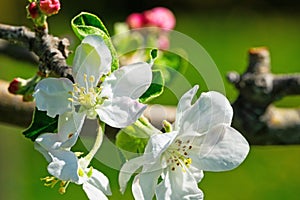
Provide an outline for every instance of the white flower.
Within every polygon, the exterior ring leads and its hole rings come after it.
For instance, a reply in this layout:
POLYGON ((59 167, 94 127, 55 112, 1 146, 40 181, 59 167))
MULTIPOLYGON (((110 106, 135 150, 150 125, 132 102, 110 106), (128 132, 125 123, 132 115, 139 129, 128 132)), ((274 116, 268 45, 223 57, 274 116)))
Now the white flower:
POLYGON ((111 192, 108 178, 104 174, 97 170, 91 167, 88 167, 90 161, 85 159, 85 157, 78 159, 76 155, 72 151, 62 150, 53 150, 48 152, 52 160, 48 166, 48 172, 54 177, 47 177, 44 179, 48 185, 53 187, 58 181, 61 181, 60 187, 59 189, 60 193, 65 193, 66 189, 70 182, 72 182, 82 186, 85 192, 90 200, 103 199, 107 199, 106 195, 111 195, 111 192))
MULTIPOLYGON (((86 117, 92 119, 96 119, 97 115, 104 122, 114 127, 124 127, 134 122, 142 113, 146 107, 146 105, 139 103, 137 99, 145 92, 150 85, 152 78, 151 65, 147 63, 137 63, 125 66, 113 72, 105 78, 104 82, 98 87, 99 80, 110 72, 112 58, 109 50, 101 37, 94 35, 88 35, 76 49, 73 65, 73 76, 75 81, 75 85, 69 79, 63 78, 47 78, 39 82, 36 87, 34 95, 37 108, 43 111, 47 111, 47 115, 54 118, 57 114, 61 115, 67 112, 72 112, 75 118, 79 116, 84 119, 86 117)), ((80 123, 76 128, 81 129, 80 123)))
POLYGON ((53 187, 57 182, 61 181, 60 187, 59 189, 60 193, 65 193, 66 189, 70 182, 80 185, 82 185, 83 189, 90 200, 103 199, 107 199, 106 195, 111 195, 108 178, 99 171, 91 167, 88 167, 90 162, 94 155, 100 147, 102 141, 103 133, 101 127, 99 127, 99 131, 94 146, 88 155, 79 159, 77 154, 69 150, 75 143, 80 131, 76 130, 77 119, 72 117, 72 113, 68 112, 60 116, 58 127, 58 133, 46 133, 39 136, 35 141, 35 148, 42 153, 49 163, 48 168, 47 166, 48 172, 53 176, 44 178, 46 185, 53 187))
POLYGON ((198 90, 198 86, 196 86, 182 96, 177 107, 176 120, 173 126, 174 130, 166 133, 161 133, 152 135, 145 149, 144 155, 135 158, 125 163, 120 170, 119 181, 121 192, 125 191, 127 183, 133 173, 141 167, 141 172, 135 176, 132 187, 132 191, 135 199, 152 199, 155 192, 157 199, 161 200, 178 199, 203 199, 203 192, 198 188, 197 183, 203 178, 203 171, 223 171, 230 170, 241 164, 246 157, 249 151, 249 146, 247 142, 241 134, 230 126, 233 114, 232 108, 226 97, 219 93, 215 92, 202 93, 199 99, 192 105, 192 100, 198 90), (159 177, 163 178, 159 183, 159 177))

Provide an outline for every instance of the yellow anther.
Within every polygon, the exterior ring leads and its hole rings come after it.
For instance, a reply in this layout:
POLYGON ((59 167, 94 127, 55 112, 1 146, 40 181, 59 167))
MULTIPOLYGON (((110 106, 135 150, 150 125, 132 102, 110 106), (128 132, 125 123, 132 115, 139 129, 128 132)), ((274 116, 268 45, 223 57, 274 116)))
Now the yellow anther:
POLYGON ((84 171, 80 168, 79 167, 78 174, 81 178, 82 177, 84 176, 84 171))
POLYGON ((95 78, 92 74, 89 78, 89 80, 92 84, 93 83, 95 82, 95 78))
POLYGON ((80 92, 85 92, 85 88, 84 87, 80 87, 80 92))
POLYGON ((72 98, 68 98, 68 101, 74 102, 74 99, 72 98))
POLYGON ((73 97, 74 95, 73 91, 68 91, 68 94, 72 95, 73 97))
POLYGON ((73 153, 77 156, 75 157, 79 157, 85 153, 82 152, 75 152, 73 153))
POLYGON ((66 188, 64 187, 60 187, 58 191, 60 194, 65 194, 66 192, 66 188))
POLYGON ((50 176, 52 177, 48 176, 44 178, 41 178, 42 181, 45 181, 44 186, 53 188, 56 184, 58 181, 59 183, 59 180, 52 176, 50 176))
POLYGON ((91 93, 95 93, 95 92, 94 88, 89 88, 89 92, 91 93))
POLYGON ((84 81, 87 81, 87 74, 84 74, 84 81))

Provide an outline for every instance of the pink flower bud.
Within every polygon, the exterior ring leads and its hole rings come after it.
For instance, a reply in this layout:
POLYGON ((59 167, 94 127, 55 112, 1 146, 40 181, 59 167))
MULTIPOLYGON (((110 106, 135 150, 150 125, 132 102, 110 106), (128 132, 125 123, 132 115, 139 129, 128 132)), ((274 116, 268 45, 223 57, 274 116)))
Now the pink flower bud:
POLYGON ((174 14, 168 9, 163 7, 157 7, 150 10, 144 12, 144 17, 146 22, 148 26, 152 26, 159 27, 165 29, 172 29, 175 27, 176 21, 174 14))
POLYGON ((28 6, 28 8, 27 6, 28 12, 29 14, 32 19, 36 19, 39 15, 39 9, 36 3, 37 2, 31 2, 28 6))
POLYGON ((58 0, 40 0, 40 10, 45 14, 49 16, 50 15, 57 14, 60 9, 60 1, 58 0))
POLYGON ((134 29, 135 28, 140 28, 144 26, 145 24, 145 20, 143 14, 139 13, 133 13, 131 14, 127 17, 126 22, 130 28, 134 29))
POLYGON ((12 82, 11 82, 9 86, 8 91, 13 94, 20 94, 20 91, 22 88, 23 87, 27 84, 27 81, 23 79, 19 78, 14 78, 12 82))

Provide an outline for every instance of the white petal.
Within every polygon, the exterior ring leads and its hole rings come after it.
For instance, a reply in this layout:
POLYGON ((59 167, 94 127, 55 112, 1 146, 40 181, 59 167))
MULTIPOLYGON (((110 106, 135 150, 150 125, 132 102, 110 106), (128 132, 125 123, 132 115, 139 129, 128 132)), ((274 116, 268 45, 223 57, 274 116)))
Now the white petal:
POLYGON ((58 134, 54 133, 45 133, 40 135, 36 138, 35 143, 39 145, 39 147, 45 149, 46 151, 55 150, 56 150, 61 147, 62 142, 58 134))
POLYGON ((217 124, 224 123, 230 125, 232 120, 233 112, 232 108, 229 102, 225 96, 217 92, 211 91, 212 92, 202 93, 199 99, 186 111, 182 117, 179 125, 181 134, 188 131, 195 131, 201 133, 206 131, 217 124))
POLYGON ((158 169, 160 170, 151 170, 151 171, 138 174, 134 179, 132 186, 132 192, 135 199, 145 199, 145 200, 149 199, 149 200, 153 199, 154 193, 155 193, 155 189, 157 185, 158 179, 162 172, 162 169, 158 169))
POLYGON ((58 128, 58 133, 46 133, 39 135, 35 141, 36 146, 35 146, 37 150, 41 152, 46 158, 47 160, 48 156, 44 154, 44 151, 58 150, 60 148, 68 149, 72 147, 76 142, 82 127, 84 119, 84 115, 70 112, 66 112, 59 117, 58 128))
POLYGON ((33 95, 35 99, 37 108, 42 111, 47 111, 47 115, 54 118, 57 114, 62 114, 67 111, 71 109, 71 102, 67 99, 72 96, 67 92, 74 90, 73 89, 73 87, 72 83, 69 79, 63 78, 46 78, 41 81, 36 85, 34 94, 33 95))
POLYGON ((224 171, 233 169, 240 165, 245 159, 249 151, 249 145, 245 138, 236 130, 230 127, 225 124, 220 124, 210 129, 206 136, 205 140, 201 146, 200 152, 198 154, 194 154, 190 155, 192 159, 192 164, 196 167, 205 171, 224 171))
POLYGON ((121 193, 124 193, 126 189, 127 184, 133 173, 135 173, 145 162, 145 160, 143 156, 138 157, 134 158, 123 164, 122 168, 121 168, 119 173, 119 177, 118 179, 121 193))
POLYGON ((89 77, 93 75, 95 77, 95 81, 92 86, 95 87, 97 84, 100 78, 103 74, 107 74, 110 71, 112 59, 110 51, 104 41, 100 36, 94 35, 88 35, 77 48, 75 54, 73 64, 73 74, 75 82, 84 87, 85 86, 84 75, 85 73, 89 77))
POLYGON ((136 63, 126 66, 124 66, 119 69, 115 71, 109 76, 105 79, 102 85, 103 87, 103 94, 109 93, 109 91, 113 93, 114 97, 119 97, 126 96, 135 99, 139 98, 148 88, 150 85, 152 80, 152 76, 151 65, 147 63, 143 62, 138 62, 140 63, 136 63))
POLYGON ((162 154, 172 143, 176 137, 178 132, 174 131, 172 132, 161 134, 156 134, 150 137, 150 138, 146 147, 145 148, 145 154, 150 156, 151 154, 153 157, 149 159, 153 162, 155 162, 157 161, 155 160, 160 158, 162 154))
POLYGON ((141 116, 143 112, 146 108, 146 105, 140 103, 136 100, 134 100, 128 97, 116 97, 111 100, 105 100, 103 104, 99 106, 96 110, 101 120, 109 125, 113 127, 120 128, 125 127, 133 123, 141 116))
POLYGON ((176 130, 180 129, 179 128, 179 125, 184 112, 188 110, 192 105, 192 101, 199 87, 200 86, 196 85, 195 86, 183 95, 179 101, 178 104, 176 112, 175 129, 176 130))
POLYGON ((34 142, 34 149, 35 149, 41 153, 45 158, 47 161, 47 162, 51 162, 52 159, 48 152, 48 150, 47 150, 40 145, 38 143, 34 142))
POLYGON ((61 180, 76 182, 79 180, 78 171, 78 160, 74 153, 70 151, 64 150, 56 150, 49 152, 49 154, 53 161, 49 164, 47 168, 49 173, 54 176, 61 180))
POLYGON ((158 186, 156 190, 156 194, 157 200, 171 200, 175 199, 190 200, 199 200, 203 199, 203 194, 201 190, 199 189, 196 181, 192 175, 188 170, 184 172, 179 168, 177 168, 173 171, 167 170, 163 180, 158 186))
POLYGON ((111 195, 111 189, 110 191, 109 181, 107 177, 102 173, 99 171, 95 169, 92 170, 92 175, 87 181, 88 184, 90 184, 96 188, 100 189, 103 192, 107 195, 111 195))
POLYGON ((83 189, 88 197, 89 200, 97 200, 101 199, 106 200, 108 199, 104 193, 98 188, 88 182, 84 182, 83 185, 83 189))
POLYGON ((62 148, 69 148, 73 146, 76 142, 80 133, 85 119, 85 113, 68 112, 64 114, 59 116, 58 129, 58 134, 60 137, 62 141, 61 149, 62 148))

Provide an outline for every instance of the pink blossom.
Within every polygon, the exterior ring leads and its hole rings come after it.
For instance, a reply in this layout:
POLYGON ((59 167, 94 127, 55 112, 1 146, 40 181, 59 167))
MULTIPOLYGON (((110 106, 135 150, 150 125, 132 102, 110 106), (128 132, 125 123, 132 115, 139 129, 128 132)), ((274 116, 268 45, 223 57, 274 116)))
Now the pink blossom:
POLYGON ((131 14, 127 17, 126 22, 129 26, 129 27, 133 29, 137 28, 141 28, 144 27, 145 23, 144 15, 140 13, 133 13, 131 14))
POLYGON ((60 1, 58 0, 40 0, 40 9, 44 14, 48 15, 52 15, 58 13, 58 12, 60 9, 60 1))
POLYGON ((176 21, 174 14, 168 9, 163 7, 157 7, 150 10, 148 10, 143 13, 144 15, 144 17, 148 26, 152 26, 159 27, 165 29, 172 29, 175 27, 176 21))

